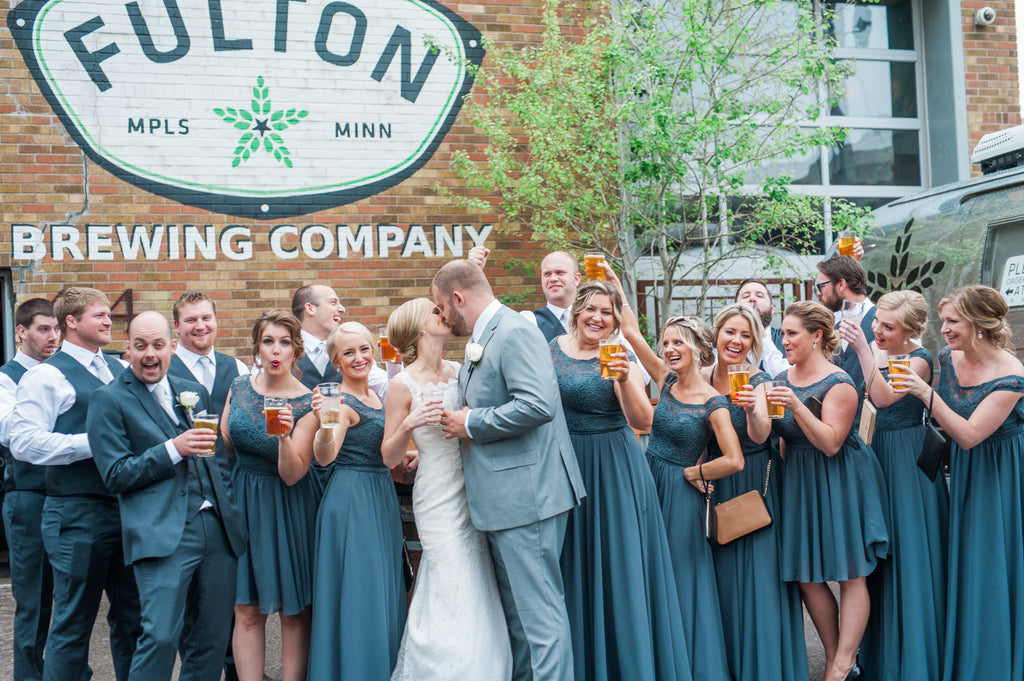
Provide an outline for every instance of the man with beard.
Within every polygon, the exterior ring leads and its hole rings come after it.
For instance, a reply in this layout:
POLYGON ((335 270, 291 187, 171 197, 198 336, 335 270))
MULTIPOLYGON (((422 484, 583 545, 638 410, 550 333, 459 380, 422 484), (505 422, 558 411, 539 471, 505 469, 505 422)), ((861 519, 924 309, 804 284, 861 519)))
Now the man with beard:
POLYGON ((13 658, 14 678, 20 681, 37 681, 42 678, 44 649, 49 625, 53 592, 52 572, 43 545, 41 530, 42 511, 45 498, 45 468, 13 459, 9 449, 10 416, 14 406, 17 385, 27 370, 46 360, 56 351, 59 341, 59 330, 52 303, 44 298, 35 298, 20 304, 15 313, 16 331, 21 344, 14 358, 0 369, 0 450, 4 458, 3 499, 3 523, 8 545, 12 593, 16 603, 13 636, 13 658))
POLYGON ((759 279, 750 278, 742 282, 735 296, 735 302, 748 304, 756 309, 761 320, 763 328, 761 368, 773 378, 790 367, 782 347, 781 331, 771 326, 774 313, 771 295, 766 283, 759 279))
MULTIPOLYGON (((817 264, 818 273, 815 289, 820 302, 834 313, 837 329, 843 318, 844 302, 849 301, 856 304, 855 312, 862 315, 860 325, 869 343, 873 342, 874 336, 871 326, 875 316, 875 307, 867 296, 867 280, 865 272, 858 260, 851 256, 834 256, 817 264)), ((834 358, 833 362, 839 365, 850 375, 859 391, 863 394, 864 378, 857 355, 853 347, 843 347, 838 358, 834 358)))

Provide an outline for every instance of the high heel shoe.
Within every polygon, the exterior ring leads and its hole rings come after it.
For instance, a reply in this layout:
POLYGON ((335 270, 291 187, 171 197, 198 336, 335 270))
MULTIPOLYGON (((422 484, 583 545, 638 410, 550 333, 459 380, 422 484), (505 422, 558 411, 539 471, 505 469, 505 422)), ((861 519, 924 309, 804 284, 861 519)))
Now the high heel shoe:
POLYGON ((854 665, 851 668, 845 677, 845 681, 862 681, 862 670, 858 662, 855 661, 854 665))

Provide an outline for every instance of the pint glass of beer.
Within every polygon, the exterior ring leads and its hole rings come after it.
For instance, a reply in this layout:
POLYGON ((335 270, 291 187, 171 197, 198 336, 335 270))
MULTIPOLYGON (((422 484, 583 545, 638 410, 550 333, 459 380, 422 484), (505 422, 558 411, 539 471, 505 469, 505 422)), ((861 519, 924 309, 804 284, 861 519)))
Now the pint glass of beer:
POLYGON ((854 252, 855 236, 854 232, 845 230, 839 232, 837 249, 840 255, 853 256, 854 252))
POLYGON ((333 428, 340 424, 341 394, 339 383, 330 382, 319 384, 317 387, 323 399, 323 404, 320 410, 320 419, 321 427, 326 428, 333 428))
POLYGON ((765 384, 766 390, 766 402, 768 415, 770 419, 780 419, 784 418, 785 412, 785 407, 781 404, 773 403, 771 399, 768 396, 768 392, 774 387, 784 387, 787 383, 781 380, 775 381, 773 380, 765 384))
POLYGON ((268 436, 274 436, 287 435, 288 431, 288 427, 280 422, 279 415, 280 411, 287 406, 287 402, 286 398, 280 397, 264 397, 264 409, 266 417, 266 432, 268 436))
POLYGON ((612 356, 615 353, 620 353, 624 352, 623 345, 619 339, 606 338, 599 340, 599 360, 600 364, 601 378, 607 380, 617 380, 620 375, 619 371, 609 367, 610 363, 618 359, 612 356))
POLYGON ((399 359, 397 350, 392 346, 390 344, 388 340, 387 327, 379 327, 378 331, 379 341, 379 345, 381 352, 382 359, 386 362, 397 362, 399 359))
MULTIPOLYGON (((219 415, 204 413, 202 415, 193 415, 193 427, 198 428, 202 428, 210 430, 216 435, 218 431, 219 415)), ((215 451, 215 444, 208 449, 196 454, 196 456, 203 457, 209 457, 214 455, 215 451)))
POLYGON ((605 260, 603 253, 589 253, 584 256, 585 270, 587 276, 589 280, 605 280, 606 276, 604 271, 601 267, 605 260))
POLYGON ((910 374, 910 354, 902 354, 900 355, 892 355, 888 356, 889 374, 890 380, 894 382, 894 390, 902 391, 906 389, 905 383, 900 376, 902 374, 910 374))
POLYGON ((738 391, 745 385, 749 384, 750 380, 750 376, 754 369, 750 364, 742 363, 728 365, 728 374, 730 393, 730 399, 733 405, 738 405, 737 398, 738 391))

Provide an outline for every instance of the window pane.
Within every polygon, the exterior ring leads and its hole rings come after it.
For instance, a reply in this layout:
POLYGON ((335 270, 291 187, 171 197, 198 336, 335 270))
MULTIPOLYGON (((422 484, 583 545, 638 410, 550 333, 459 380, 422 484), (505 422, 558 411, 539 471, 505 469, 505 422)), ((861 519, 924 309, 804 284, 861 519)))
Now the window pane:
POLYGON ((749 171, 745 179, 747 184, 759 184, 769 178, 776 178, 784 175, 792 178, 789 184, 800 185, 820 185, 822 181, 820 154, 820 147, 815 147, 805 154, 786 159, 779 159, 764 164, 749 171))
POLYGON ((918 131, 851 129, 842 145, 837 148, 830 148, 830 169, 831 183, 841 185, 921 185, 919 137, 918 131))
POLYGON ((828 3, 834 10, 833 32, 839 47, 850 48, 901 49, 910 50, 914 49, 914 44, 910 0, 884 0, 876 4, 868 5, 853 3, 828 3))
POLYGON ((845 91, 843 96, 832 110, 832 115, 845 116, 912 118, 917 117, 916 95, 916 65, 911 62, 894 62, 859 60, 855 62, 856 73, 845 82, 845 91), (885 97, 883 93, 889 93, 890 97, 885 97))

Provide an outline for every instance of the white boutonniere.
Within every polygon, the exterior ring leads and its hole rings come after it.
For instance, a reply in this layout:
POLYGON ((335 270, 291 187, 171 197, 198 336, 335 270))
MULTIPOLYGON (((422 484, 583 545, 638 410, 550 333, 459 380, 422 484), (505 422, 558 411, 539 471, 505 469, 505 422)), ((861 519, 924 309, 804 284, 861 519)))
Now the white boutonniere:
POLYGON ((467 344, 466 349, 466 360, 474 364, 475 364, 481 360, 483 355, 483 347, 480 345, 472 342, 467 344))
POLYGON ((197 406, 199 399, 198 393, 191 391, 184 391, 179 393, 176 399, 177 404, 183 408, 186 412, 189 420, 191 423, 193 420, 193 409, 197 406))

